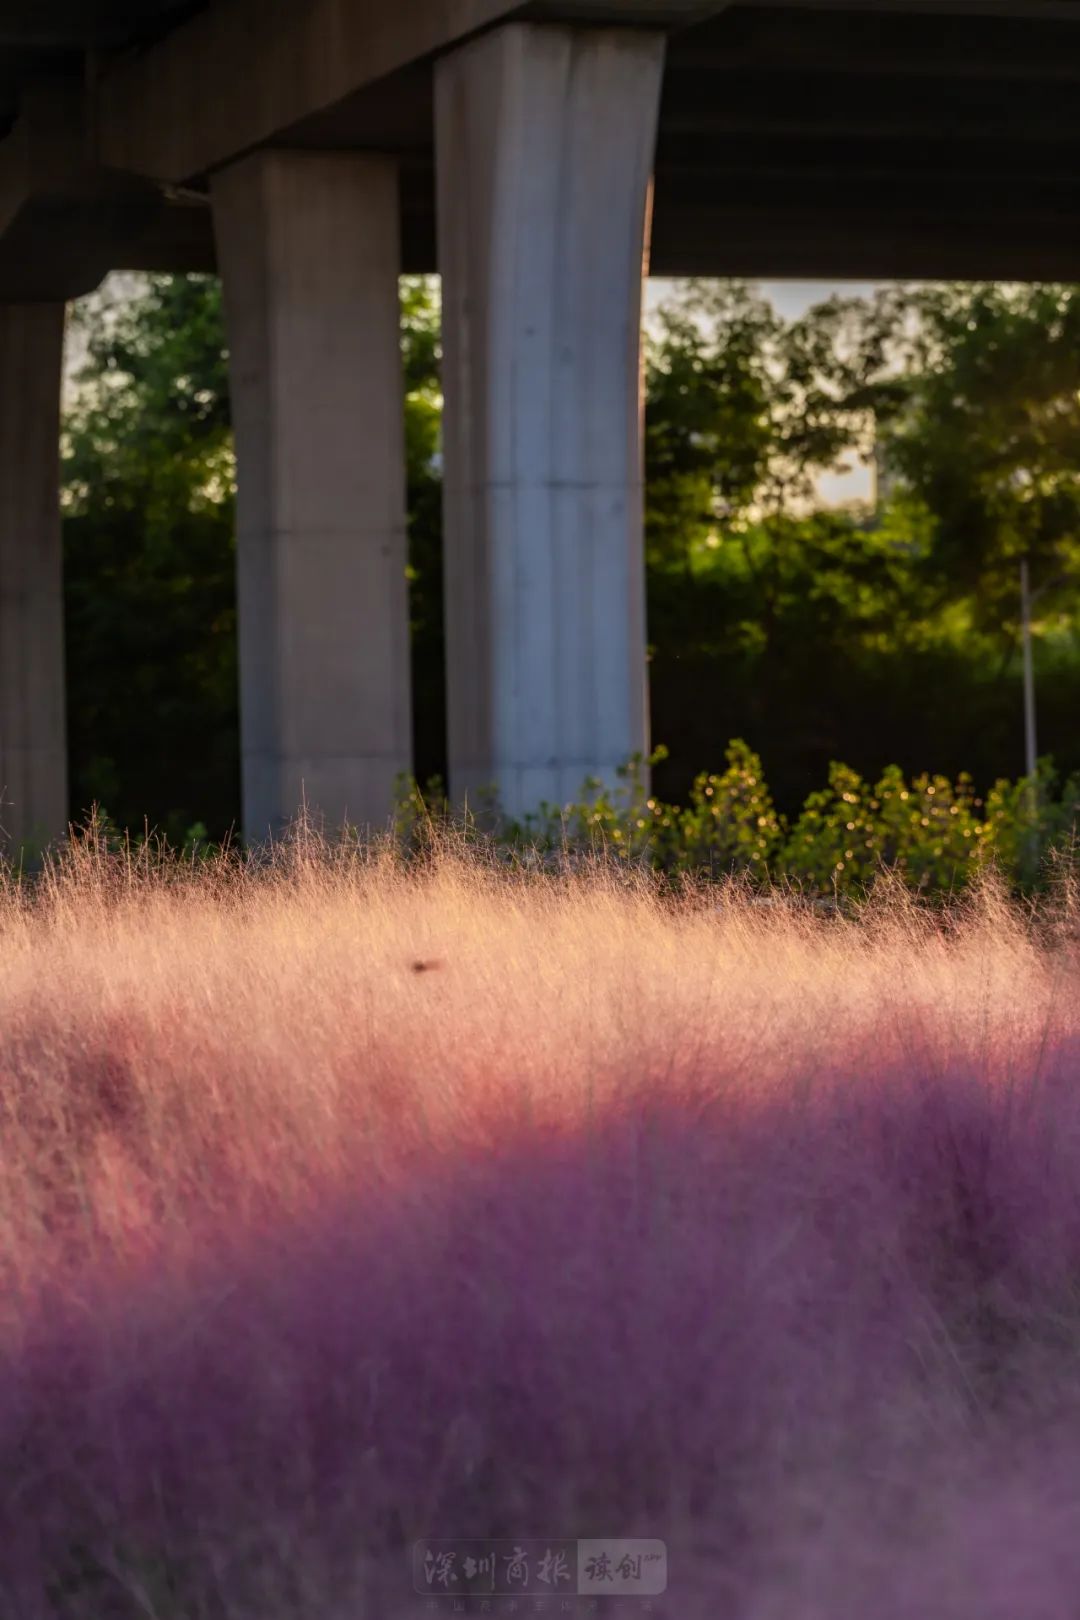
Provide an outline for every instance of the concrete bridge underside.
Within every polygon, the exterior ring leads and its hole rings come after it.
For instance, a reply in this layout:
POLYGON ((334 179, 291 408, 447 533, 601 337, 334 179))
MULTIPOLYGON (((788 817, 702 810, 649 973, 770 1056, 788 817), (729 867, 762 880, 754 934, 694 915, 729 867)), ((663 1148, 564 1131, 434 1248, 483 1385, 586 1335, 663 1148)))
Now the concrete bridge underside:
POLYGON ((384 823, 394 777, 410 765, 402 409, 396 285, 400 271, 440 271, 444 290, 445 520, 450 772, 457 797, 494 782, 510 812, 569 795, 647 745, 639 391, 641 274, 1080 279, 1080 0, 408 0, 16 0, 0 9, 0 838, 39 843, 64 830, 66 801, 57 435, 63 307, 114 269, 219 270, 225 288, 239 467, 238 586, 245 833, 255 840, 283 824, 304 799, 332 822, 384 823))

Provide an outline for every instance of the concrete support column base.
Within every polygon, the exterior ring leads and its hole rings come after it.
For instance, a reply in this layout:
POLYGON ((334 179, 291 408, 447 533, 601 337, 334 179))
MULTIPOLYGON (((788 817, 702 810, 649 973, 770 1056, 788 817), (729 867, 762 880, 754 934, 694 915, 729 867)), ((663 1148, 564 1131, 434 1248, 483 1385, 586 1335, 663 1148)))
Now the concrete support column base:
POLYGON ((245 836, 255 843, 280 830, 304 805, 332 831, 346 822, 382 830, 392 809, 394 778, 410 768, 411 746, 402 381, 398 302, 399 228, 397 172, 391 160, 360 155, 270 151, 247 158, 213 178, 212 193, 226 308, 238 463, 238 606, 245 836))
POLYGON ((62 564, 59 495, 59 415, 65 307, 62 303, 0 305, 0 848, 14 855, 21 849, 36 850, 65 835, 68 819, 64 676, 62 564))
POLYGON ((495 783, 503 809, 514 815, 577 796, 586 775, 613 782, 618 765, 647 746, 640 394, 641 288, 647 250, 651 171, 664 56, 664 38, 644 32, 514 24, 495 30, 440 59, 435 68, 440 263, 443 291, 446 624, 451 788, 457 798, 495 783))

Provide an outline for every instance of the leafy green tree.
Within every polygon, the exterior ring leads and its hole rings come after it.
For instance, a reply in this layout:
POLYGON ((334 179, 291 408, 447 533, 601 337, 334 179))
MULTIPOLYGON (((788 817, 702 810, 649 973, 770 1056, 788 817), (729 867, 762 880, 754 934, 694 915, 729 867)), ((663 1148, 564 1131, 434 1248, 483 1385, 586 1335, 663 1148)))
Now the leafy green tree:
POLYGON ((874 300, 831 298, 788 326, 755 309, 744 288, 720 290, 713 310, 734 309, 739 377, 753 379, 755 391, 730 386, 725 345, 697 288, 685 295, 695 318, 659 323, 655 339, 662 356, 648 371, 653 440, 682 447, 648 497, 654 732, 673 746, 659 783, 666 792, 684 793, 708 743, 710 710, 698 694, 714 692, 727 729, 741 730, 774 759, 779 798, 789 806, 840 752, 873 773, 895 748, 910 768, 927 762, 953 773, 968 764, 982 782, 1022 761, 1017 661, 1019 558, 1028 555, 1038 596, 1040 736, 1070 770, 1080 762, 1068 711, 1080 696, 1080 668, 1075 629, 1080 600, 1077 511, 1080 462, 1080 305, 1075 287, 928 286, 886 288, 874 300), (853 452, 866 457, 877 444, 890 493, 875 513, 814 511, 813 478, 853 452), (753 457, 724 451, 718 400, 753 405, 753 457), (697 526, 682 554, 671 541, 688 514, 697 526))
POLYGON ((647 556, 652 567, 676 566, 689 572, 724 535, 748 523, 813 508, 816 476, 838 468, 852 449, 866 447, 871 421, 868 383, 875 374, 876 356, 869 351, 869 328, 858 302, 835 300, 813 308, 803 319, 786 324, 752 286, 740 281, 684 282, 655 312, 646 334, 646 407, 645 420, 647 556))
POLYGON ((1080 577, 1080 287, 1056 285, 947 284, 888 290, 876 300, 865 321, 868 344, 874 348, 882 394, 876 401, 884 460, 907 494, 922 504, 932 542, 923 561, 940 595, 970 599, 978 626, 1012 632, 1016 627, 1018 563, 1027 557, 1035 586, 1056 592, 1056 604, 1075 608, 1080 577))
MULTIPOLYGON (((220 284, 211 277, 153 276, 112 297, 100 296, 77 306, 74 337, 83 352, 66 414, 64 454, 64 543, 72 813, 79 819, 98 802, 118 825, 140 830, 146 820, 176 841, 199 821, 218 839, 239 819, 239 795, 235 577, 235 474, 220 284)), ((419 766, 427 775, 443 769, 439 440, 438 307, 431 281, 411 277, 402 287, 411 594, 419 766)))
POLYGON ((67 413, 64 446, 64 551, 72 811, 78 819, 97 801, 121 824, 140 830, 145 818, 177 839, 199 819, 221 837, 236 817, 238 798, 233 469, 219 286, 210 278, 153 277, 138 298, 96 299, 80 308, 76 333, 86 348, 67 413))
POLYGON ((441 314, 437 281, 431 277, 409 277, 401 282, 402 336, 405 383, 405 434, 414 723, 414 754, 416 774, 422 782, 437 777, 446 780, 446 762, 441 483, 441 314))
MULTIPOLYGON (((1080 662, 1069 626, 1076 617, 1077 303, 1074 289, 893 288, 871 301, 834 298, 787 323, 746 283, 689 283, 658 310, 648 337, 646 431, 648 600, 654 735, 671 749, 655 775, 657 793, 684 800, 723 760, 722 738, 741 734, 770 759, 777 805, 792 813, 838 757, 873 781, 893 756, 909 770, 970 771, 980 783, 1019 766, 1019 683, 1009 660, 1014 643, 1017 557, 1026 549, 1034 572, 1048 631, 1052 609, 1062 629, 1040 653, 1040 733, 1067 771, 1080 765, 1072 721, 1080 700, 1080 662), (817 475, 870 448, 877 433, 898 488, 878 512, 819 510, 814 491, 817 475)), ((176 837, 200 819, 219 837, 238 816, 232 451, 219 287, 213 279, 153 277, 120 302, 90 301, 80 317, 86 354, 67 417, 65 515, 73 809, 79 815, 96 799, 124 826, 150 820, 176 837)), ((402 287, 416 770, 422 780, 445 771, 441 532, 439 310, 433 282, 410 278, 402 287)))
POLYGON ((646 552, 651 566, 677 565, 691 570, 694 556, 713 541, 719 524, 745 515, 765 479, 772 444, 770 354, 781 326, 770 306, 742 283, 691 283, 658 309, 653 326, 646 334, 646 552))

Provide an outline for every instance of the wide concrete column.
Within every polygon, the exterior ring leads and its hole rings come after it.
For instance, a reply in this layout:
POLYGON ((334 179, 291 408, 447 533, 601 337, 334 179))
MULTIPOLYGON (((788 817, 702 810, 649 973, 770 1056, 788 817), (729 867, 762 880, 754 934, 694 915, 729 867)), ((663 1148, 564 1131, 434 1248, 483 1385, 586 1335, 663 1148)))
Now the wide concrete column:
POLYGON ((62 569, 59 493, 59 417, 65 307, 62 303, 0 305, 0 847, 15 856, 21 846, 37 849, 64 835, 68 821, 64 677, 62 569))
POLYGON ((266 151, 245 159, 213 178, 212 193, 231 358, 231 388, 238 461, 238 610, 245 837, 258 843, 287 823, 303 804, 332 831, 345 822, 382 829, 392 810, 394 777, 411 767, 411 721, 406 560, 403 386, 399 325, 399 215, 397 173, 391 160, 363 155, 266 151))
POLYGON ((641 288, 647 254, 651 172, 664 54, 663 37, 645 32, 512 24, 487 34, 436 63, 439 251, 443 293, 446 625, 450 783, 457 798, 496 783, 502 808, 514 815, 574 797, 589 774, 613 782, 617 766, 647 745, 640 390, 641 288))

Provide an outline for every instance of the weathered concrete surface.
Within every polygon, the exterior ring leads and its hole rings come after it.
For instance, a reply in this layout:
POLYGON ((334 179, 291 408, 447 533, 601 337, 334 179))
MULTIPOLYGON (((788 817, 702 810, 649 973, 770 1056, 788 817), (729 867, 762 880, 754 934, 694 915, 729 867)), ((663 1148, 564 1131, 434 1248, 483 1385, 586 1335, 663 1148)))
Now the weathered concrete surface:
POLYGON ((335 0, 234 0, 229 4, 212 6, 135 60, 119 64, 99 84, 95 106, 101 162, 179 182, 208 171, 371 82, 521 9, 520 0, 414 0, 393 4, 335 0))
POLYGON ((17 0, 0 10, 0 136, 46 80, 58 76, 80 109, 83 177, 23 195, 15 221, 0 236, 0 301, 83 292, 106 267, 214 268, 212 238, 198 212, 116 183, 140 175, 198 191, 207 174, 260 146, 397 153, 402 159, 403 261, 410 270, 433 270, 436 262, 431 80, 437 56, 501 21, 526 19, 663 28, 670 36, 658 145, 652 262, 656 275, 1062 278, 1080 275, 1080 170, 1075 153, 1075 100, 1080 87, 1080 6, 1073 0, 428 0, 104 0, 17 0))
POLYGON ((0 845, 14 851, 21 845, 42 846, 65 833, 68 813, 65 720, 61 540, 59 501, 59 406, 64 319, 63 304, 0 305, 0 845))
MULTIPOLYGON (((658 274, 1068 279, 1080 277, 1080 0, 93 0, 11 0, 0 15, 0 303, 58 301, 90 289, 108 268, 212 269, 216 259, 205 196, 214 181, 234 348, 242 458, 241 622, 249 831, 277 825, 297 804, 301 780, 330 816, 382 820, 392 776, 409 758, 399 368, 390 309, 399 223, 389 156, 401 160, 402 250, 410 270, 436 269, 434 83, 437 76, 443 265, 447 297, 447 515, 451 754, 459 791, 499 778, 510 809, 565 796, 645 743, 636 382, 638 281, 650 164, 657 188, 651 263, 658 274), (654 27, 669 36, 654 153, 662 46, 654 27)), ((21 629, 6 634, 2 656, 22 668, 21 629)), ((23 712, 4 687, 0 718, 23 712)))
POLYGON ((515 815, 577 794, 587 774, 612 782, 617 765, 647 746, 640 394, 640 304, 652 154, 664 55, 664 38, 646 33, 510 25, 440 60, 435 77, 439 228, 444 310, 445 553, 449 759, 452 792, 460 798, 495 783, 504 809, 515 815))
POLYGON ((213 198, 226 301, 239 478, 238 571, 244 814, 245 835, 256 843, 281 827, 304 803, 333 827, 350 823, 383 827, 391 809, 394 777, 409 768, 411 730, 406 568, 403 403, 398 294, 398 209, 395 165, 382 158, 277 152, 253 156, 216 177, 213 198))
POLYGON ((402 3, 350 0, 234 0, 210 6, 129 63, 121 62, 104 77, 97 92, 96 115, 101 162, 179 182, 208 171, 397 70, 451 48, 492 25, 522 16, 678 28, 725 10, 732 0, 406 0, 402 3))
POLYGON ((18 118, 0 147, 0 303, 62 301, 88 293, 115 266, 187 270, 214 268, 207 208, 168 198, 160 187, 138 176, 100 168, 92 161, 87 135, 85 94, 77 84, 48 82, 26 88, 18 118))

